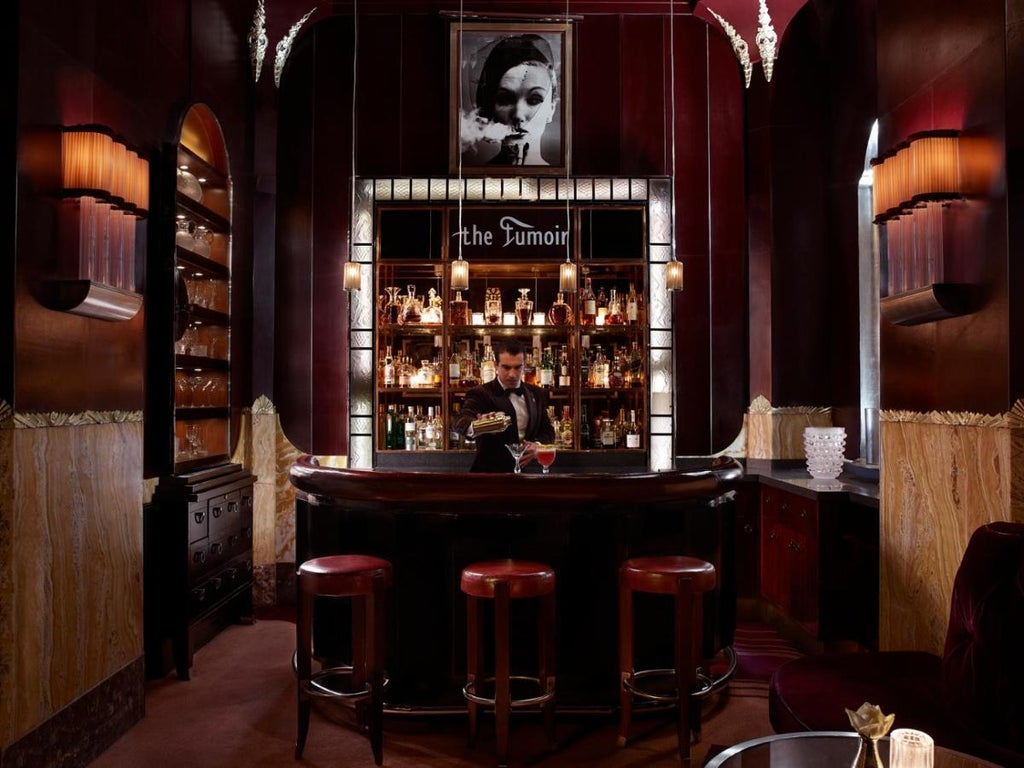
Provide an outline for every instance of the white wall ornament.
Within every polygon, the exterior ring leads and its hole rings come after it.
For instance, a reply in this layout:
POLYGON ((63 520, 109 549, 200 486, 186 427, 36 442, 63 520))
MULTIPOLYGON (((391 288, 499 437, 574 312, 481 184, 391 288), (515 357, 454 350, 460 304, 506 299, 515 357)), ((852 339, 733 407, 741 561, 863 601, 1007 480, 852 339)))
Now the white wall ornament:
POLYGON ((276 45, 276 50, 274 70, 274 74, 275 86, 280 87, 280 81, 281 75, 295 39, 302 26, 317 9, 314 7, 292 25, 288 32, 276 45))
POLYGON ((254 82, 259 81, 268 43, 265 24, 266 20, 265 4, 264 0, 258 0, 251 27, 247 38, 253 70, 254 82))

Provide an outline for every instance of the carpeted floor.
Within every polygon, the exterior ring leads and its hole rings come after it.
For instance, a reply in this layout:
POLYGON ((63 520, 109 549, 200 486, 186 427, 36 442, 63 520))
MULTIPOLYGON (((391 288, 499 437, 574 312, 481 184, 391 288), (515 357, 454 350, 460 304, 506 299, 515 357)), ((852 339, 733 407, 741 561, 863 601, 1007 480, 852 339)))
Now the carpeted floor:
MULTIPOLYGON (((231 626, 195 655, 192 681, 182 683, 173 676, 150 684, 146 693, 147 716, 94 762, 90 768, 248 768, 292 766, 366 768, 374 765, 367 740, 353 729, 330 721, 331 712, 314 713, 303 761, 293 760, 295 724, 294 684, 290 664, 294 641, 294 625, 287 621, 262 619, 251 626, 231 626)), ((629 745, 621 749, 616 744, 617 726, 613 719, 595 716, 558 718, 558 748, 553 751, 546 745, 539 722, 528 717, 513 720, 511 763, 518 766, 637 768, 677 765, 674 721, 665 716, 637 718, 629 745)), ((702 742, 692 747, 693 765, 700 766, 709 753, 744 740, 773 733, 767 719, 767 678, 779 662, 798 654, 767 627, 743 624, 738 628, 735 647, 740 661, 737 674, 724 693, 710 698, 705 704, 702 742)), ((386 717, 383 765, 395 768, 466 768, 495 765, 493 731, 487 718, 482 723, 480 737, 472 750, 466 746, 464 718, 450 716, 386 717)))

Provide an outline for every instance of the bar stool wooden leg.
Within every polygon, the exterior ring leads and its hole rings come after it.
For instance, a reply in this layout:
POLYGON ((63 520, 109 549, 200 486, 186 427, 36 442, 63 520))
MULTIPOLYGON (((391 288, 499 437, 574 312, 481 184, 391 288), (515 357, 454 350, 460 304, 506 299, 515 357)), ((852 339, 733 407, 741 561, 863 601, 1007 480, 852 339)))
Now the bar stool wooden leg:
POLYGON ((297 693, 297 736, 295 750, 295 760, 301 759, 309 729, 311 701, 304 688, 305 682, 309 680, 311 673, 311 658, 312 632, 311 627, 312 595, 305 593, 299 595, 296 618, 296 637, 297 693))
POLYGON ((690 764, 691 725, 693 721, 692 714, 692 695, 696 681, 696 659, 694 633, 694 628, 691 623, 694 615, 694 594, 692 588, 692 578, 681 577, 678 581, 675 610, 675 667, 678 702, 677 727, 678 749, 681 762, 685 765, 690 764))
MULTIPOLYGON (((478 598, 466 595, 467 654, 467 690, 474 691, 476 685, 484 680, 479 651, 480 619, 478 598)), ((477 737, 479 724, 478 717, 479 705, 467 698, 467 708, 469 724, 468 742, 470 747, 474 745, 477 737)))
POLYGON ((625 746, 628 740, 632 711, 632 695, 626 686, 633 671, 633 608, 632 591, 628 586, 624 575, 620 570, 619 589, 619 657, 620 679, 620 718, 618 742, 619 746, 625 746))
POLYGON ((372 594, 363 599, 365 633, 364 654, 366 669, 362 677, 370 683, 370 697, 368 705, 367 722, 370 742, 375 764, 382 765, 383 676, 384 658, 383 646, 384 592, 384 579, 379 575, 374 578, 372 594))
MULTIPOLYGON (((703 610, 703 594, 693 590, 691 585, 690 599, 691 615, 690 625, 691 623, 690 635, 692 639, 691 655, 693 674, 691 681, 691 686, 696 687, 697 681, 696 673, 702 656, 703 640, 703 628, 702 624, 703 610)), ((690 696, 690 724, 695 743, 700 743, 702 736, 701 699, 690 696)))
POLYGON ((501 582, 495 585, 494 616, 495 642, 495 715, 497 746, 497 753, 499 768, 503 768, 507 765, 509 748, 509 739, 511 704, 510 673, 510 601, 508 583, 501 582))
MULTIPOLYGON (((539 676, 541 683, 541 690, 546 693, 554 693, 555 689, 554 665, 555 661, 555 642, 554 633, 551 628, 556 626, 556 607, 554 592, 541 598, 541 615, 538 623, 539 639, 539 676)), ((545 733, 550 745, 554 747, 557 743, 555 729, 555 698, 553 697, 542 705, 543 718, 545 733)))

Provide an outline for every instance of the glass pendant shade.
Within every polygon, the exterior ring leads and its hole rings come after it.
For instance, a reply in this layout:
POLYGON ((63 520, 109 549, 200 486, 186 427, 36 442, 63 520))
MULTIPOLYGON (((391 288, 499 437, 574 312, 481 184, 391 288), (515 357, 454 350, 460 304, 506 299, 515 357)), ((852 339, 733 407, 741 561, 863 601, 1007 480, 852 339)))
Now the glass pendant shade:
POLYGON ((460 257, 451 263, 451 275, 450 286, 452 290, 460 291, 469 289, 469 263, 460 257))
POLYGON ((683 267, 682 263, 673 259, 665 265, 665 285, 667 290, 672 291, 683 290, 683 267))
POLYGON ((360 291, 362 274, 361 265, 357 262, 347 261, 344 265, 343 288, 347 291, 360 291))
POLYGON ((561 264, 559 274, 559 291, 564 292, 575 292, 577 289, 577 274, 576 265, 568 261, 561 264))

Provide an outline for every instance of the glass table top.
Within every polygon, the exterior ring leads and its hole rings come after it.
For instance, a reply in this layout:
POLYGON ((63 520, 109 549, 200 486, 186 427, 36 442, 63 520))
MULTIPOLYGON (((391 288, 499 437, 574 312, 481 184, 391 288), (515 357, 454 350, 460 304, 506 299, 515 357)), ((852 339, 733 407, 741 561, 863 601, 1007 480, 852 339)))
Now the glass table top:
MULTIPOLYGON (((829 731, 782 734, 751 740, 728 748, 707 763, 706 768, 783 768, 833 768, 851 765, 857 754, 860 738, 853 732, 829 731)), ((995 764, 987 761, 937 746, 935 746, 934 768, 1000 768, 995 764)), ((879 753, 884 765, 888 765, 888 738, 879 741, 879 753)))

